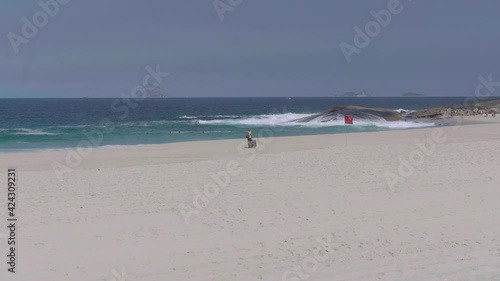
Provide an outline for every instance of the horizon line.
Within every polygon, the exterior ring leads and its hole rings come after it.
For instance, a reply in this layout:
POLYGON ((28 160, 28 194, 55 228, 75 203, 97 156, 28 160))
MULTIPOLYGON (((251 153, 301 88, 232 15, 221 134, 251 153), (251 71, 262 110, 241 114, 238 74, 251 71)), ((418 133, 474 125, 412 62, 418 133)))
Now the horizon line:
MULTIPOLYGON (((170 97, 163 97, 143 98, 152 100, 157 99, 179 99, 200 98, 204 98, 208 99, 213 98, 284 98, 288 99, 299 98, 352 98, 356 99, 383 98, 436 98, 441 98, 464 97, 473 97, 474 95, 459 95, 455 96, 380 96, 358 97, 349 97, 327 96, 271 96, 263 96, 253 97, 249 96, 237 97, 212 96, 210 97, 196 96, 176 97, 178 96, 170 97)), ((114 99, 129 98, 131 97, 0 97, 0 99, 114 99)), ((487 97, 490 98, 500 97, 500 95, 487 97)))

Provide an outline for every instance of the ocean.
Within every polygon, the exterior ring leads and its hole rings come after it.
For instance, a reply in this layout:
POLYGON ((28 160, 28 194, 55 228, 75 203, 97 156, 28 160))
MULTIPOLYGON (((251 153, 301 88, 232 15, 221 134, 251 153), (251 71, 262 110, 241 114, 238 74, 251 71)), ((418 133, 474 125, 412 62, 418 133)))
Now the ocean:
POLYGON ((465 97, 417 97, 413 98, 393 97, 349 98, 307 98, 177 98, 145 99, 141 101, 134 101, 118 99, 0 99, 0 153, 69 149, 76 148, 82 140, 93 140, 95 146, 112 146, 154 144, 193 141, 244 138, 247 129, 253 129, 255 138, 257 130, 265 128, 271 129, 275 136, 290 136, 390 130, 418 128, 435 124, 400 121, 390 122, 383 120, 354 120, 354 125, 345 125, 342 118, 327 122, 298 123, 293 120, 323 112, 334 106, 353 105, 401 110, 418 110, 432 107, 457 105, 463 103, 465 97))

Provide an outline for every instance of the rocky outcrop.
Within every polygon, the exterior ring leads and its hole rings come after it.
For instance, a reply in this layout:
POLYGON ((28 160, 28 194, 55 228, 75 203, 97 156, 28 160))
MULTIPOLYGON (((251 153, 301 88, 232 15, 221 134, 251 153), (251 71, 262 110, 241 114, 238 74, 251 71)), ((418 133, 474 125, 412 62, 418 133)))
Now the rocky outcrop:
POLYGON ((428 110, 417 111, 409 114, 408 117, 416 119, 419 118, 442 118, 456 116, 472 116, 490 114, 494 112, 498 112, 500 108, 500 99, 494 99, 492 100, 481 101, 473 102, 467 102, 467 100, 464 100, 464 104, 459 106, 453 107, 442 107, 427 109, 428 110))
POLYGON ((320 114, 316 114, 295 120, 291 122, 326 122, 343 119, 345 114, 354 117, 354 119, 373 120, 397 121, 403 119, 422 119, 420 118, 431 119, 444 118, 454 116, 471 116, 489 114, 500 111, 500 99, 492 99, 492 100, 464 103, 466 105, 451 107, 438 107, 409 113, 407 112, 398 112, 390 109, 370 108, 355 106, 338 106, 330 109, 320 114))
POLYGON ((358 119, 374 120, 383 118, 388 121, 396 121, 401 119, 401 114, 393 110, 386 109, 368 108, 356 106, 339 106, 330 109, 321 114, 312 115, 307 117, 296 120, 293 121, 298 122, 307 122, 314 121, 327 122, 333 120, 337 120, 341 118, 345 115, 348 115, 358 119))

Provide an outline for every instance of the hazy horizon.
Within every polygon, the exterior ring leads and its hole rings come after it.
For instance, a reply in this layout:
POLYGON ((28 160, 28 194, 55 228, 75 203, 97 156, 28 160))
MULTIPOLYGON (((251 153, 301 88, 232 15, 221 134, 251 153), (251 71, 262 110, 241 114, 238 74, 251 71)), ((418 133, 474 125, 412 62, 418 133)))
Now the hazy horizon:
POLYGON ((408 92, 420 93, 427 97, 472 96, 478 84, 478 77, 492 75, 492 81, 500 81, 500 71, 497 65, 500 58, 499 2, 488 0, 468 2, 422 0, 418 1, 402 0, 398 5, 399 9, 384 26, 379 23, 380 31, 367 44, 351 55, 349 63, 340 47, 343 42, 355 46, 355 26, 365 31, 366 24, 376 21, 374 15, 394 4, 396 0, 356 1, 326 1, 277 0, 271 2, 262 0, 242 1, 222 14, 214 8, 215 1, 153 0, 138 2, 130 0, 90 1, 69 1, 64 5, 54 0, 41 0, 45 3, 59 3, 57 9, 51 6, 52 12, 46 24, 38 28, 32 38, 24 38, 22 17, 33 23, 35 15, 45 11, 36 1, 30 2, 4 1, 0 6, 0 98, 114 98, 129 94, 133 88, 142 85, 148 66, 170 74, 161 78, 160 85, 170 97, 328 97, 348 92, 365 90, 375 97, 396 97, 408 92), (23 38, 24 42, 14 46, 12 42, 12 33, 23 38))
MULTIPOLYGON (((260 96, 256 97, 248 96, 225 96, 227 97, 219 96, 201 96, 179 97, 152 98, 146 97, 146 99, 196 99, 200 98, 205 99, 237 98, 244 98, 242 99, 254 98, 258 99, 265 98, 299 98, 315 98, 350 99, 350 98, 354 99, 387 98, 406 98, 410 99, 415 98, 461 98, 474 97, 474 95, 470 95, 468 96, 421 96, 415 97, 393 96, 381 96, 359 97, 347 97, 325 96, 293 96, 289 97, 285 96, 260 96)), ((122 97, 118 96, 113 97, 0 97, 0 99, 121 99, 122 97)), ((489 99, 493 99, 500 98, 500 95, 492 95, 489 97, 485 98, 485 100, 489 99)))

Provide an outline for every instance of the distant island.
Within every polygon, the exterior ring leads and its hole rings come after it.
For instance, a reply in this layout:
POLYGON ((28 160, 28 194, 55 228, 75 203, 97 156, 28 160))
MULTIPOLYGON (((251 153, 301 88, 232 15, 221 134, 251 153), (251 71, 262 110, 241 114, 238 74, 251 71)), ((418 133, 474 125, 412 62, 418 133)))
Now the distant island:
POLYGON ((366 91, 362 91, 357 93, 353 92, 346 92, 342 94, 338 94, 333 97, 371 97, 371 95, 366 91))
MULTIPOLYGON (((359 92, 346 92, 342 94, 337 94, 333 96, 335 97, 373 97, 369 92, 365 91, 361 91, 359 92)), ((425 95, 423 94, 412 92, 408 92, 403 94, 402 93, 401 97, 425 97, 425 95)))
POLYGON ((402 97, 424 97, 424 95, 422 94, 410 92, 403 94, 402 97))
POLYGON ((136 95, 143 98, 165 98, 169 97, 165 90, 158 85, 150 84, 149 85, 143 86, 142 89, 136 91, 136 95))

